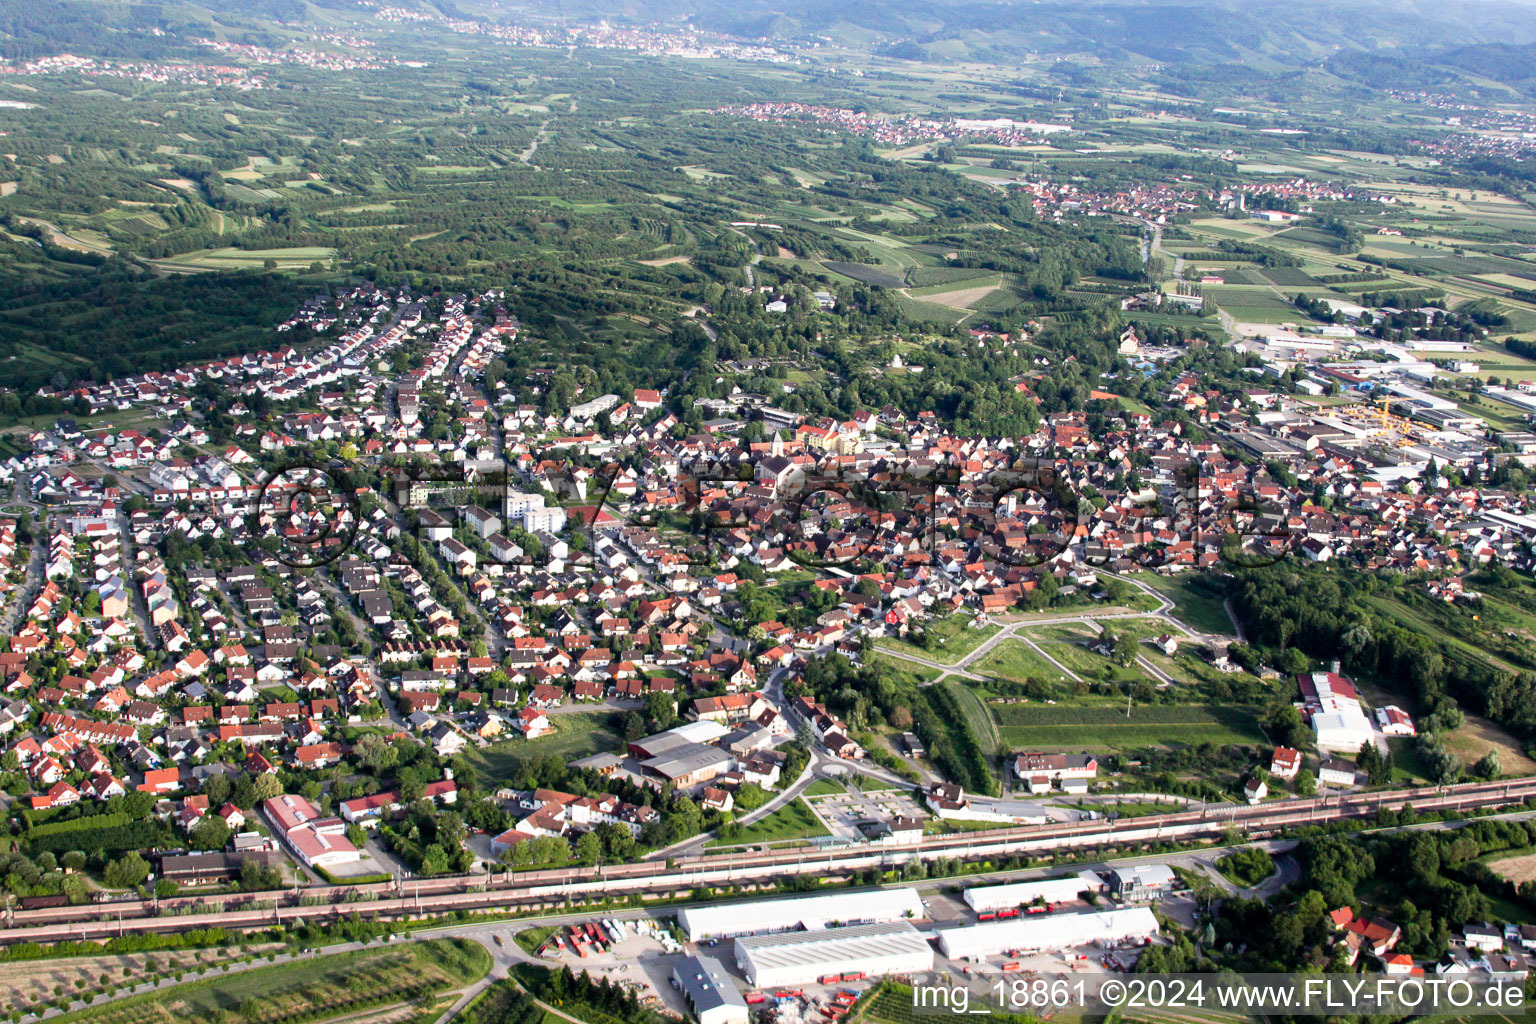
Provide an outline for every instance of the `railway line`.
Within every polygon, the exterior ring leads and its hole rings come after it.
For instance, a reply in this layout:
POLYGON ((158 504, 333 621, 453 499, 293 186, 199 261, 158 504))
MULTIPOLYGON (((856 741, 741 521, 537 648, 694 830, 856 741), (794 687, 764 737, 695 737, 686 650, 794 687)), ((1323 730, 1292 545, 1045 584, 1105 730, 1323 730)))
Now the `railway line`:
POLYGON ((944 857, 975 859, 1087 847, 1113 847, 1162 841, 1219 838, 1232 829, 1253 838, 1332 821, 1374 818, 1380 810, 1469 811, 1514 805, 1536 796, 1536 778, 1286 800, 1253 806, 1210 807, 1123 819, 1017 827, 930 837, 909 846, 852 846, 832 849, 697 856, 657 862, 498 874, 465 875, 356 885, 321 886, 230 895, 114 900, 81 905, 10 911, 0 932, 0 943, 112 937, 130 932, 170 932, 212 927, 248 928, 302 921, 329 921, 352 913, 388 920, 466 910, 551 909, 583 897, 638 894, 660 897, 687 892, 699 886, 772 881, 804 875, 835 877, 875 866, 883 870, 944 857))

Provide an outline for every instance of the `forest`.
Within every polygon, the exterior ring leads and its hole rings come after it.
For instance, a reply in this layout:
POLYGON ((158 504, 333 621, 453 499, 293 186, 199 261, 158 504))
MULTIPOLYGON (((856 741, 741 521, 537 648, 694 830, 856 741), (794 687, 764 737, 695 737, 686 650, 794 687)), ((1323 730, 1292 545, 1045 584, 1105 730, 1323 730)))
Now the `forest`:
MULTIPOLYGON (((1463 708, 1507 727, 1528 746, 1536 739, 1536 667, 1527 644, 1502 641, 1483 630, 1474 606, 1459 614, 1436 607, 1401 574, 1297 564, 1289 561, 1264 569, 1237 569, 1230 586, 1233 604, 1259 654, 1273 658, 1292 648, 1316 659, 1338 658, 1345 674, 1366 679, 1411 698, 1420 734, 1415 744, 1439 782, 1457 781, 1462 766, 1441 744, 1441 737, 1463 723, 1463 708)), ((1492 586, 1523 591, 1524 583, 1511 571, 1495 569, 1477 578, 1492 586)))

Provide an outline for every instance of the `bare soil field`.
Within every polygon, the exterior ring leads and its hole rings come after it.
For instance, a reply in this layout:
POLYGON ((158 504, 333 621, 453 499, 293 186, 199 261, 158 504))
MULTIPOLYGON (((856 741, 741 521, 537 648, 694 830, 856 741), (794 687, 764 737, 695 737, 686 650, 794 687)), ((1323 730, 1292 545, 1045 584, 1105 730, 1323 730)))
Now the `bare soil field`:
POLYGON ((1536 880, 1536 854, 1525 854, 1488 862, 1488 867, 1501 877, 1516 884, 1536 880))

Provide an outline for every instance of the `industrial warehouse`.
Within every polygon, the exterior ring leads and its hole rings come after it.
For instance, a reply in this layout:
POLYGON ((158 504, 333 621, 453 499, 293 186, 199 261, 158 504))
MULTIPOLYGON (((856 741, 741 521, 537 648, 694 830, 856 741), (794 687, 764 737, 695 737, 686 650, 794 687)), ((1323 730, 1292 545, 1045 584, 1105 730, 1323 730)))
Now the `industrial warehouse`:
POLYGON ((943 929, 938 932, 941 951, 950 958, 978 960, 1012 950, 1051 950, 1093 944, 1104 946, 1139 943, 1157 934, 1160 927, 1153 912, 1145 906, 1097 912, 1024 917, 943 929))
POLYGON ((750 1018, 747 1005, 740 992, 719 961, 711 957, 691 956, 680 960, 673 968, 672 979, 682 993, 687 1006, 699 1024, 747 1024, 750 1018))
POLYGON ((689 941, 827 928, 836 925, 867 924, 915 919, 925 917, 922 901, 914 889, 905 888, 867 892, 854 892, 736 904, 690 907, 679 912, 678 921, 689 941))
POLYGON ((830 975, 882 976, 932 970, 934 960, 932 947, 922 933, 906 920, 883 923, 744 937, 735 939, 736 963, 747 980, 758 988, 808 984, 830 975))
POLYGON ((969 888, 964 895, 965 902, 977 913, 987 913, 1034 905, 1038 901, 1049 905, 1076 901, 1082 892, 1099 893, 1106 891, 1107 885, 1096 872, 1085 870, 1076 875, 1010 884, 969 888))

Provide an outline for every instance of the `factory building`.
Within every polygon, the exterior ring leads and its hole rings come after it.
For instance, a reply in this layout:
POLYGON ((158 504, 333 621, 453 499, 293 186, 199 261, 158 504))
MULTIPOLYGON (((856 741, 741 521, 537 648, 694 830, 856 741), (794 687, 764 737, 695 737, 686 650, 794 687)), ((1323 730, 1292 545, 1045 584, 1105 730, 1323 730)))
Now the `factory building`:
POLYGON ((678 922, 690 941, 828 928, 832 926, 881 923, 925 917, 921 901, 913 888, 865 892, 853 892, 732 904, 690 907, 678 912, 678 922))
POLYGON ((1106 891, 1106 883, 1096 872, 1085 870, 1076 875, 1010 884, 971 888, 965 891, 964 900, 977 914, 1019 907, 1026 907, 1040 900, 1051 904, 1076 901, 1081 892, 1100 893, 1106 891))
POLYGON ((761 988, 809 984, 828 974, 854 972, 877 976, 927 971, 933 968, 933 949, 927 940, 907 921, 740 937, 734 941, 737 966, 752 985, 761 988))
POLYGON ((1148 938, 1158 933, 1157 919, 1149 908, 1138 907, 1080 914, 1063 914, 1013 918, 1008 920, 943 929, 938 932, 941 951, 948 957, 982 959, 1015 949, 1062 950, 1092 944, 1108 945, 1148 938))
POLYGON ((747 1004, 741 993, 718 960, 710 957, 692 956, 681 959, 674 967, 672 977, 677 983, 689 1010, 700 1024, 748 1024, 750 1017, 747 1004))
POLYGON ((1146 864, 1125 868, 1111 869, 1108 876, 1110 891, 1121 902, 1143 901, 1160 899, 1169 894, 1177 883, 1177 877, 1171 868, 1164 864, 1146 864))

